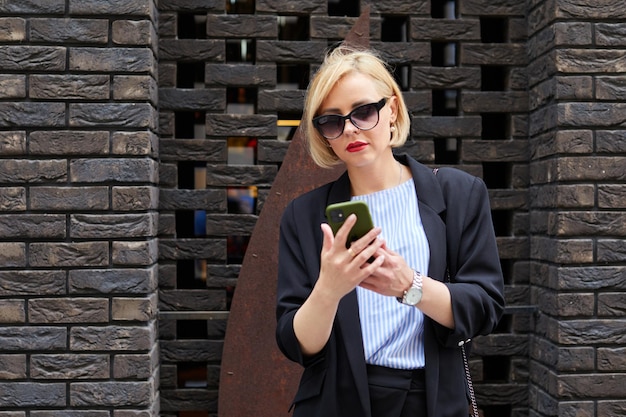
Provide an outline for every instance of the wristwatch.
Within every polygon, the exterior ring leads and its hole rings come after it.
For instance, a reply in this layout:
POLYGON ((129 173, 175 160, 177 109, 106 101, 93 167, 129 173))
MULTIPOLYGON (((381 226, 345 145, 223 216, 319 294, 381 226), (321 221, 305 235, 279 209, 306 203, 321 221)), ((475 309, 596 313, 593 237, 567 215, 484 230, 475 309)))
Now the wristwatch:
POLYGON ((404 304, 411 306, 415 306, 421 301, 422 297, 422 276, 418 271, 413 270, 413 279, 411 287, 405 290, 402 297, 397 297, 398 301, 404 304))

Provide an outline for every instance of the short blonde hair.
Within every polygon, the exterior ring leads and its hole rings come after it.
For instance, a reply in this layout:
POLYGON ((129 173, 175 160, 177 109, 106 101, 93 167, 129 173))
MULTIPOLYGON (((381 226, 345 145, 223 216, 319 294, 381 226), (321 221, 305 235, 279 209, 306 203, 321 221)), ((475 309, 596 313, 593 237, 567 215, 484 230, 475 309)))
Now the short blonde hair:
POLYGON ((317 114, 323 102, 337 82, 346 75, 355 72, 369 76, 374 80, 377 91, 384 97, 389 98, 393 96, 397 97, 397 115, 390 143, 392 147, 401 147, 407 139, 410 132, 410 117, 400 89, 392 75, 386 63, 373 50, 357 49, 345 45, 341 45, 330 52, 314 76, 306 93, 303 116, 303 132, 312 158, 317 165, 324 168, 330 168, 341 163, 341 161, 329 146, 327 140, 314 128, 312 120, 317 114))

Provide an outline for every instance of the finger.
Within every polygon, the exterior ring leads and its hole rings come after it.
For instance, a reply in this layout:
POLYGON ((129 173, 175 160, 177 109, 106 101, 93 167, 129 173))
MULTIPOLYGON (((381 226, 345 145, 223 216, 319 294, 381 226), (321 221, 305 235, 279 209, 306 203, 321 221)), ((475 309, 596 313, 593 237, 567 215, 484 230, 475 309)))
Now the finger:
POLYGON ((321 224, 321 228, 323 235, 323 245, 322 250, 324 251, 328 251, 332 247, 334 240, 335 239, 331 228, 328 224, 324 223, 321 224))
MULTIPOLYGON (((350 232, 352 228, 356 223, 357 219, 356 215, 352 213, 346 219, 342 225, 338 230, 335 236, 335 241, 339 244, 343 244, 345 248, 345 246, 350 232)), ((359 253, 356 250, 355 253, 359 253)))

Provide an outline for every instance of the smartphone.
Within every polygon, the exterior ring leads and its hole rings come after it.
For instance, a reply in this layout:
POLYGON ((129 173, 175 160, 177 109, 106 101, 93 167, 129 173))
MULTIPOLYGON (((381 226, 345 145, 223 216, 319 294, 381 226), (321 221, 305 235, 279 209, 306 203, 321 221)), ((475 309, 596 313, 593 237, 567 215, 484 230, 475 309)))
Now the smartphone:
POLYGON ((362 201, 348 201, 339 203, 332 204, 327 207, 325 212, 328 223, 335 234, 350 214, 354 213, 357 217, 357 221, 349 233, 346 243, 346 247, 349 247, 351 243, 363 236, 373 228, 373 223, 369 209, 366 203, 362 201))

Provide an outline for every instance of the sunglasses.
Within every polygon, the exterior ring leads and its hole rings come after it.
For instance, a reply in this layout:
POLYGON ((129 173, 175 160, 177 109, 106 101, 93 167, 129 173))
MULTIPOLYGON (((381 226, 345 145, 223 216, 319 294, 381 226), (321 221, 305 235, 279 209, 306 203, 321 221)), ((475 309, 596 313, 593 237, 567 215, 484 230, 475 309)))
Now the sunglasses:
POLYGON ((360 130, 370 130, 377 126, 379 119, 379 113, 386 103, 387 99, 383 98, 376 103, 365 104, 354 108, 351 112, 344 116, 331 114, 318 116, 312 119, 312 123, 321 135, 328 140, 332 140, 337 138, 342 135, 345 125, 345 121, 349 119, 352 124, 360 130))

